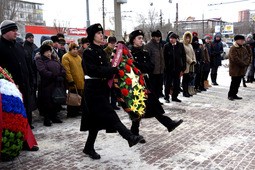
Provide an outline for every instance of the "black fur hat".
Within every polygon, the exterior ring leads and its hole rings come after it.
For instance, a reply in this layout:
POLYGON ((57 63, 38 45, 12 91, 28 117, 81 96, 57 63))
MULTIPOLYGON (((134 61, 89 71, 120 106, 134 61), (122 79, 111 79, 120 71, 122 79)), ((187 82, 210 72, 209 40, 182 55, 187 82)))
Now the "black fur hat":
POLYGON ((157 31, 153 31, 151 34, 151 37, 161 37, 161 32, 159 30, 155 30, 157 31))
POLYGON ((144 34, 142 30, 136 30, 132 32, 131 32, 129 36, 129 40, 130 44, 134 45, 133 44, 133 41, 137 36, 142 35, 144 38, 144 34))
POLYGON ((242 35, 236 35, 234 38, 235 41, 240 40, 245 40, 245 37, 242 35))
POLYGON ((52 43, 59 42, 59 38, 58 37, 54 35, 55 36, 51 36, 51 40, 54 42, 52 43))
POLYGON ((52 50, 51 46, 47 45, 49 44, 45 44, 41 46, 40 49, 40 53, 42 56, 45 52, 50 50, 51 51, 52 50))
POLYGON ((101 25, 102 24, 96 23, 98 24, 94 24, 88 27, 87 30, 87 34, 88 34, 87 38, 90 43, 92 43, 94 39, 94 35, 99 31, 102 31, 103 33, 103 29, 101 25))

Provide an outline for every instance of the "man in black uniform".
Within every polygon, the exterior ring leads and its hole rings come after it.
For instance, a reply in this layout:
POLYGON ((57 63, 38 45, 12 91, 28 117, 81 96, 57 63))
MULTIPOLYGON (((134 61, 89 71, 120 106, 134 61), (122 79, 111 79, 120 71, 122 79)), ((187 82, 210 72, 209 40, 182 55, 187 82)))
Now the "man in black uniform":
MULTIPOLYGON (((152 90, 149 79, 147 74, 151 74, 154 69, 154 65, 151 61, 151 59, 148 52, 147 51, 143 49, 143 39, 144 35, 143 31, 139 30, 135 30, 130 34, 129 41, 132 45, 131 49, 131 53, 133 57, 133 62, 136 67, 141 71, 144 76, 147 87, 149 89, 150 93, 148 93, 148 99, 145 101, 146 105, 146 109, 145 118, 154 117, 163 125, 167 128, 170 133, 173 130, 183 122, 182 118, 178 121, 174 121, 168 117, 163 115, 165 112, 160 103, 158 99, 152 90)), ((139 136, 139 127, 140 121, 132 121, 131 132, 139 136)), ((139 143, 144 143, 147 141, 143 140, 139 143)))
POLYGON ((94 145, 97 135, 98 131, 105 128, 108 132, 112 132, 117 130, 122 137, 128 141, 130 147, 136 144, 143 139, 143 137, 132 134, 125 126, 121 121, 109 102, 109 95, 110 89, 108 85, 108 79, 112 79, 113 75, 118 73, 119 71, 117 68, 111 67, 108 65, 106 54, 103 49, 100 45, 103 40, 103 27, 99 24, 94 24, 87 28, 88 38, 90 44, 83 53, 83 57, 82 64, 85 76, 84 99, 85 97, 85 108, 82 116, 81 125, 81 131, 90 131, 83 152, 88 155, 93 159, 99 159, 101 158, 99 154, 95 152, 94 145))

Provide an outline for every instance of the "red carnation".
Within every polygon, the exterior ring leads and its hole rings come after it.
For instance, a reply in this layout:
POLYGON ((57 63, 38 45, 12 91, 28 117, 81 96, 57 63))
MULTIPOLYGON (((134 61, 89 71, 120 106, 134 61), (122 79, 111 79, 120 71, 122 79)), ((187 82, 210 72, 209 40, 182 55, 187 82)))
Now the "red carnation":
POLYGON ((125 49, 123 49, 123 54, 126 55, 128 54, 128 51, 125 49))
POLYGON ((129 92, 128 90, 124 88, 124 89, 121 90, 122 94, 125 96, 126 96, 130 93, 129 92))
POLYGON ((140 78, 143 79, 143 77, 144 76, 140 75, 140 78))
POLYGON ((119 70, 119 74, 122 78, 123 77, 125 73, 123 72, 125 71, 119 70))
POLYGON ((132 71, 131 70, 131 67, 128 65, 126 65, 125 68, 127 71, 128 72, 132 71))
POLYGON ((129 65, 133 65, 132 60, 130 59, 128 59, 127 62, 129 65))
POLYGON ((144 81, 141 79, 139 80, 141 85, 143 86, 144 85, 144 81))
POLYGON ((130 78, 126 78, 125 82, 127 85, 131 85, 132 84, 132 80, 130 78))
POLYGON ((123 62, 123 57, 121 57, 121 62, 123 62))
POLYGON ((135 67, 132 69, 134 70, 137 75, 139 71, 139 70, 135 67))

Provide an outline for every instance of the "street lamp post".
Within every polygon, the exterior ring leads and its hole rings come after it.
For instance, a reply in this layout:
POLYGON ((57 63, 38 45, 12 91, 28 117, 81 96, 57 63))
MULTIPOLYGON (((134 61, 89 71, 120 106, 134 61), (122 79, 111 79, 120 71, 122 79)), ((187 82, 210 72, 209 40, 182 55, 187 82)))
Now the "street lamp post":
POLYGON ((87 19, 86 23, 87 25, 87 29, 90 25, 89 12, 89 0, 86 0, 86 4, 87 14, 87 19))

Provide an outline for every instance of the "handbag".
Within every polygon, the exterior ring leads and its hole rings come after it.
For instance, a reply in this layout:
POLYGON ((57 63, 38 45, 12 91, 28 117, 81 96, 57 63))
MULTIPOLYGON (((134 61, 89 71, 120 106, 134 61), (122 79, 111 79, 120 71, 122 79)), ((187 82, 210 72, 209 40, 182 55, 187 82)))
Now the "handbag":
POLYGON ((71 92, 69 88, 68 93, 66 99, 66 104, 69 106, 80 106, 81 104, 82 97, 78 94, 77 88, 75 84, 74 88, 75 86, 76 93, 71 93, 71 92))
POLYGON ((55 104, 65 105, 66 103, 66 93, 64 88, 62 87, 56 87, 53 91, 52 95, 52 99, 55 104))

